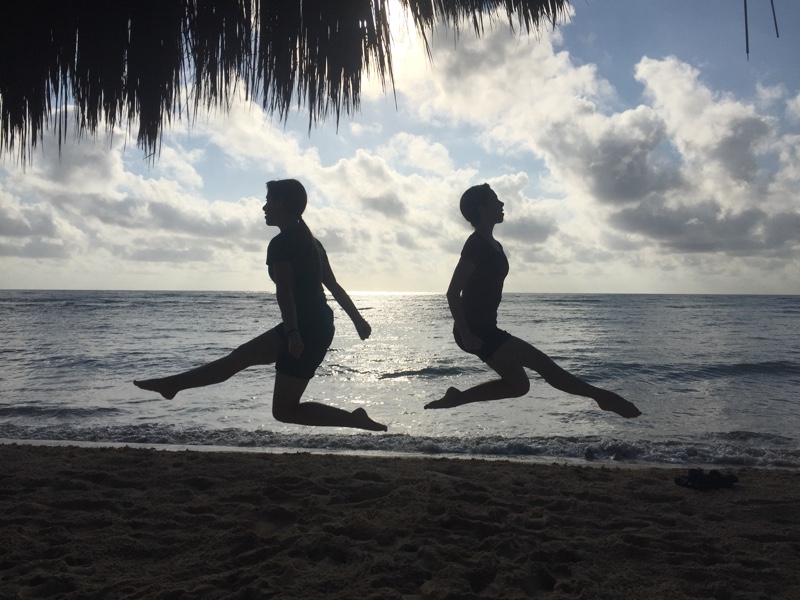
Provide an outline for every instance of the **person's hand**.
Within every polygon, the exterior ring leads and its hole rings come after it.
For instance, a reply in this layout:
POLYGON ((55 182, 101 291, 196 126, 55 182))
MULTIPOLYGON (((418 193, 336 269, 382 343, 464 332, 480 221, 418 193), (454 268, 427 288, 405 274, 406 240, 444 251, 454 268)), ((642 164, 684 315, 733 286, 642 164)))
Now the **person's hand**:
POLYGON ((304 345, 298 331, 295 330, 288 334, 288 354, 294 358, 299 358, 301 355, 304 348, 304 345))
POLYGON ((471 351, 476 351, 480 349, 483 343, 482 339, 476 335, 470 332, 465 332, 467 333, 460 332, 461 336, 461 340, 463 345, 466 350, 471 351))
POLYGON ((362 318, 362 319, 356 321, 354 324, 361 340, 364 340, 370 337, 371 333, 371 327, 367 321, 362 318))

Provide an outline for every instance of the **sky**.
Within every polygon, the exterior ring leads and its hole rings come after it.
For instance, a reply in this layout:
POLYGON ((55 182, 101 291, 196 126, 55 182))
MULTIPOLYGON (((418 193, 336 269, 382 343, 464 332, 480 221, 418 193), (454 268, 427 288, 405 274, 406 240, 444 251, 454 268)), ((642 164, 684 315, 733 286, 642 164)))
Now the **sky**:
POLYGON ((746 56, 743 2, 734 0, 574 0, 569 19, 536 35, 510 30, 506 20, 496 19, 478 40, 466 26, 457 38, 449 30, 431 35, 432 61, 397 7, 392 11, 394 86, 384 90, 375 77, 365 81, 359 112, 309 128, 304 108, 283 123, 241 98, 229 110, 177 122, 165 130, 160 155, 152 165, 123 128, 108 135, 69 137, 61 148, 50 131, 24 167, 15 156, 0 156, 0 289, 218 290, 275 291, 265 269, 266 246, 279 230, 265 226, 262 210, 267 180, 296 177, 310 194, 305 221, 326 248, 338 281, 349 291, 444 293, 470 227, 458 211, 458 199, 467 187, 487 181, 505 204, 505 221, 494 230, 510 261, 506 292, 569 293, 703 293, 800 294, 800 1, 775 0, 780 36, 776 38, 769 1, 749 1, 750 56, 746 56))

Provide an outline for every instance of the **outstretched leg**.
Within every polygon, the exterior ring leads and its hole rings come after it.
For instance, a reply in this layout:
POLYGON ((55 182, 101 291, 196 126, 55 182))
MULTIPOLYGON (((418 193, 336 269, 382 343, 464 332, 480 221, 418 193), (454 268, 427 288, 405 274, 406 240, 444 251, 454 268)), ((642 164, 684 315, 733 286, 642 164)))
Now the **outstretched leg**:
POLYGON ((142 389, 159 393, 166 399, 173 399, 178 392, 186 389, 206 386, 223 382, 239 372, 251 366, 262 364, 270 364, 275 362, 282 340, 277 332, 270 330, 239 347, 223 358, 213 361, 199 367, 176 375, 160 378, 134 381, 135 385, 142 389))
POLYGON ((278 371, 276 375, 273 397, 273 415, 278 421, 303 425, 345 427, 355 428, 373 431, 387 431, 386 426, 371 419, 363 408, 358 408, 351 412, 335 407, 315 402, 299 402, 308 384, 309 380, 298 378, 278 371))
POLYGON ((602 410, 614 412, 626 418, 636 417, 642 414, 635 405, 614 393, 591 385, 560 367, 545 354, 523 340, 513 336, 501 345, 487 364, 500 375, 501 379, 487 382, 463 391, 450 387, 442 398, 425 405, 426 409, 450 408, 474 402, 522 396, 528 392, 529 382, 523 367, 535 370, 552 386, 567 393, 592 398, 602 410))
POLYGON ((614 412, 619 415, 626 418, 633 418, 641 415, 641 411, 632 403, 613 392, 593 386, 567 371, 559 366, 545 354, 530 344, 513 336, 502 345, 494 355, 493 360, 507 361, 514 357, 527 368, 534 370, 542 376, 548 384, 562 391, 575 395, 588 397, 594 400, 602 410, 614 412))

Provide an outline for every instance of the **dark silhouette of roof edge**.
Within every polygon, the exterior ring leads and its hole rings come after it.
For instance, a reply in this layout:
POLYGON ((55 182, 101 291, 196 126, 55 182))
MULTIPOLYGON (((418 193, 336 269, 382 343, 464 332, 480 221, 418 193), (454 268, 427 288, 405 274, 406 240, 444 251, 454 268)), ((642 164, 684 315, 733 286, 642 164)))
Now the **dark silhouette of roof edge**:
MULTIPOLYGON (((194 118, 199 111, 228 107, 234 93, 241 92, 284 121, 293 106, 308 108, 309 128, 332 115, 338 124, 342 112, 350 114, 359 109, 362 75, 373 71, 384 87, 393 84, 389 0, 1 0, 0 5, 0 154, 17 152, 24 165, 46 130, 53 129, 61 146, 70 118, 79 134, 95 134, 101 124, 110 130, 120 123, 137 132, 137 144, 151 159, 158 154, 162 127, 174 119, 194 118)), ((511 27, 530 33, 567 15, 570 0, 398 0, 424 40, 435 26, 467 27, 481 37, 486 19, 505 15, 511 27)))

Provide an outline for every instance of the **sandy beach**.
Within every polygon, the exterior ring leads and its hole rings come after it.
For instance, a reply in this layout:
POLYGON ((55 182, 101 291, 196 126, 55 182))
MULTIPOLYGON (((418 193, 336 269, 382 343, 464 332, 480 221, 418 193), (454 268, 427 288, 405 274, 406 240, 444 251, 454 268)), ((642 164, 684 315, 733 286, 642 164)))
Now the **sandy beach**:
POLYGON ((731 489, 700 491, 677 486, 673 480, 687 469, 627 468, 434 458, 381 458, 338 455, 211 452, 0 444, 0 598, 339 598, 343 599, 598 598, 621 599, 666 598, 800 598, 800 472, 787 470, 721 469, 740 478, 731 489))

